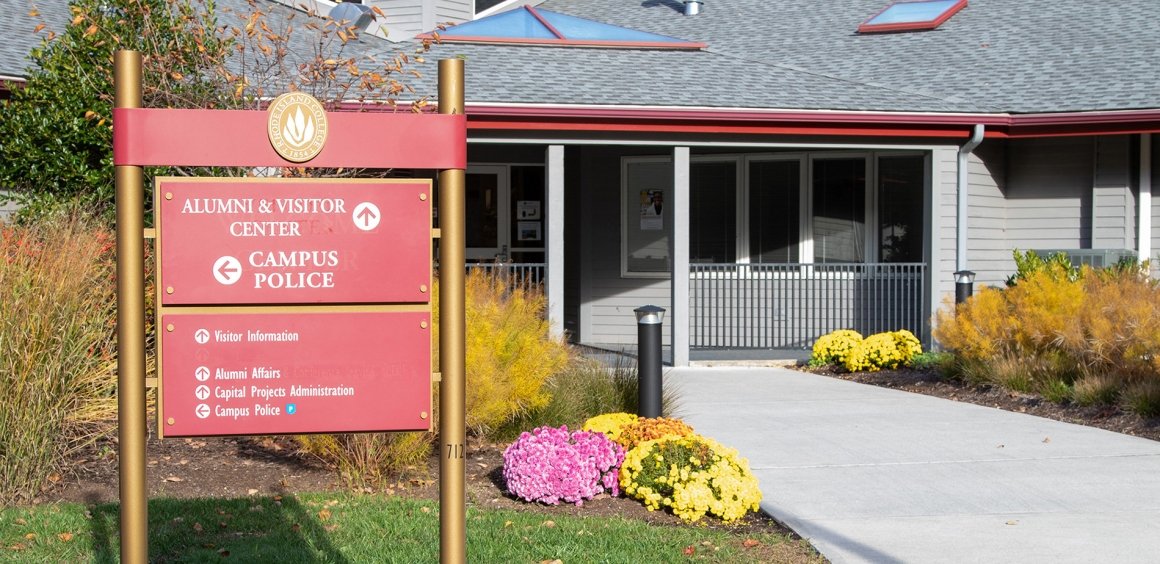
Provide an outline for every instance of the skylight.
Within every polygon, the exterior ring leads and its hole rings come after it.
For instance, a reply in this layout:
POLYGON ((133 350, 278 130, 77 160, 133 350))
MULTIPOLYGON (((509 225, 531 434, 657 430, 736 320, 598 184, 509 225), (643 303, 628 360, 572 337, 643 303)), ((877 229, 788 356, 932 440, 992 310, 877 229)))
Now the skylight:
POLYGON ((959 11, 967 6, 967 0, 921 0, 913 1, 895 2, 874 16, 862 23, 858 28, 858 33, 875 33, 922 30, 931 30, 936 28, 959 11))
MULTIPOLYGON (((442 42, 488 43, 605 47, 672 49, 703 49, 705 44, 621 27, 544 10, 537 10, 529 5, 518 9, 504 12, 477 20, 450 27, 438 34, 442 42)), ((433 34, 421 34, 419 38, 430 38, 433 34)))

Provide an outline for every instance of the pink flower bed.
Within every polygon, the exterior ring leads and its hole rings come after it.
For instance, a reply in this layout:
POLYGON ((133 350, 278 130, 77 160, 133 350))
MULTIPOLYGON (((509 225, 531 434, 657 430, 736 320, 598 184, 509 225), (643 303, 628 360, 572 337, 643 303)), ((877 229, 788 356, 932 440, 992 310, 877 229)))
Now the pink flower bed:
POLYGON ((542 427, 521 434, 519 438, 505 449, 503 473, 508 491, 521 499, 555 505, 564 502, 582 505, 584 500, 590 499, 607 490, 614 496, 619 494, 618 473, 625 454, 623 448, 599 432, 577 431, 569 433, 566 425, 559 428, 542 427))

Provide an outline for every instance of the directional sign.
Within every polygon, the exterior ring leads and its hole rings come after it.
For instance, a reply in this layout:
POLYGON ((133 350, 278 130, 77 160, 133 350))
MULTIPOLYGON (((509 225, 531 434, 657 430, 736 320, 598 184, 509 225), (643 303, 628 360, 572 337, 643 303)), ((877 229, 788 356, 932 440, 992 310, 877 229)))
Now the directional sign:
POLYGON ((421 430, 429 430, 431 406, 431 335, 429 311, 401 311, 397 312, 319 313, 166 313, 161 320, 162 427, 164 436, 191 436, 421 430), (204 343, 195 336, 203 329, 210 336, 204 343), (204 360, 198 360, 197 350, 205 353, 204 360))
POLYGON ((161 297, 163 305, 428 303, 431 280, 431 184, 422 180, 223 179, 160 178, 157 190, 161 297))

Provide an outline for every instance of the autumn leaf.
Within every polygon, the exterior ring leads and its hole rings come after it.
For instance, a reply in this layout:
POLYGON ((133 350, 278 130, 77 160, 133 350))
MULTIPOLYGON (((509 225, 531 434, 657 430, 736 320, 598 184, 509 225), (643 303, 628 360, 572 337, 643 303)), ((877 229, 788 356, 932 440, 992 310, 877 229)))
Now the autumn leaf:
POLYGON ((687 556, 691 556, 695 555, 696 551, 696 549, 694 545, 690 545, 686 547, 685 547, 683 551, 683 553, 687 556))
POLYGON ((89 37, 96 34, 98 30, 97 24, 92 24, 87 28, 83 34, 84 37, 89 37))
POLYGON ((199 523, 194 523, 193 527, 193 530, 199 533, 203 531, 203 526, 199 523))
POLYGON ((43 30, 46 26, 46 24, 42 23, 37 25, 34 29, 34 33, 38 33, 43 30))
POLYGON ((75 536, 70 532, 65 532, 57 535, 60 540, 64 542, 70 542, 75 536))
POLYGON ((179 72, 174 71, 170 73, 171 78, 172 78, 179 81, 183 79, 183 75, 179 72))
POLYGON ((318 512, 318 516, 320 520, 325 522, 331 518, 331 512, 327 509, 323 509, 318 512))
POLYGON ((555 522, 551 520, 547 520, 542 523, 542 526, 546 528, 553 528, 557 525, 556 524, 555 522))
POLYGON ((76 26, 83 22, 85 18, 84 17, 83 15, 79 14, 74 17, 74 18, 71 23, 71 25, 76 26))
POLYGON ((39 11, 34 8, 29 10, 28 15, 29 17, 36 18, 34 17, 39 17, 40 15, 39 11))
POLYGON ((761 545, 760 541, 755 539, 749 538, 743 541, 742 544, 745 548, 753 548, 761 545))
POLYGON ((27 540, 33 540, 38 536, 34 533, 28 533, 23 536, 27 540))

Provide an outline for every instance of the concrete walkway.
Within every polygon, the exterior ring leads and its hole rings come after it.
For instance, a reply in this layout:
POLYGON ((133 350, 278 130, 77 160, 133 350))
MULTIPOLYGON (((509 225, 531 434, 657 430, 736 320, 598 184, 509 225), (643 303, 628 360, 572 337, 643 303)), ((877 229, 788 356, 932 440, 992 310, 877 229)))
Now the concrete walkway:
POLYGON ((811 541, 832 562, 987 562, 1049 563, 1160 562, 1160 442, 1010 412, 776 368, 686 368, 666 371, 664 385, 680 387, 682 400, 678 413, 700 433, 738 449, 758 476, 764 496, 763 509, 811 541))

